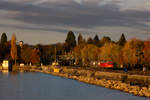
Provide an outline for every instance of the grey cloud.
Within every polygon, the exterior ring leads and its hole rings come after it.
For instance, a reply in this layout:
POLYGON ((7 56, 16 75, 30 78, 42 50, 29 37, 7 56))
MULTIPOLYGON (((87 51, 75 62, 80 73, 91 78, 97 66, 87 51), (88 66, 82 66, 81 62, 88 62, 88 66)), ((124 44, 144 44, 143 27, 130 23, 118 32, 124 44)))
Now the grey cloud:
MULTIPOLYGON (((44 28, 37 27, 25 26, 12 25, 6 24, 0 24, 0 27, 5 27, 12 28, 25 29, 30 30, 34 30, 39 31, 37 30, 44 31, 49 31, 56 32, 67 33, 69 31, 71 31, 67 29, 61 28, 56 28, 58 27, 53 28, 47 27, 49 28, 44 27, 44 28)), ((86 32, 81 30, 79 31, 75 29, 70 30, 72 31, 76 34, 76 33, 79 34, 77 33, 87 34, 94 33, 95 34, 99 32, 90 31, 86 32)))
POLYGON ((44 28, 36 27, 24 26, 12 25, 4 24, 0 24, 1 27, 5 27, 16 28, 22 29, 33 30, 37 30, 48 31, 61 32, 67 32, 69 31, 65 29, 55 28, 44 28))
POLYGON ((45 25, 49 25, 68 26, 84 28, 92 28, 98 26, 122 26, 127 27, 140 28, 145 30, 150 31, 149 26, 146 24, 140 23, 145 21, 147 22, 150 22, 150 18, 149 20, 150 15, 150 11, 143 11, 131 10, 121 11, 119 7, 120 6, 118 6, 114 4, 107 4, 99 6, 96 6, 88 4, 84 5, 80 5, 76 3, 70 2, 68 4, 64 4, 50 3, 39 5, 26 4, 20 3, 8 2, 0 1, 0 9, 11 11, 18 11, 19 13, 18 15, 14 16, 9 15, 8 18, 9 18, 25 22, 33 24, 45 25))

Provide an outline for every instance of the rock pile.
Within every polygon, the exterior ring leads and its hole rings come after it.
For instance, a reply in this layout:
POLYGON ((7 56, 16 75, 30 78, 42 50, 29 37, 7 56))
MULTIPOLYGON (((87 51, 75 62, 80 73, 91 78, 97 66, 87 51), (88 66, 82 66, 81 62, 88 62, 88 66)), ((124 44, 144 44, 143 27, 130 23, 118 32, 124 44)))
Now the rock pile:
POLYGON ((150 84, 149 87, 141 87, 137 85, 131 85, 128 83, 126 83, 122 81, 114 80, 110 80, 103 78, 95 77, 96 76, 95 73, 97 72, 93 72, 89 70, 83 70, 66 68, 62 68, 60 72, 59 73, 49 72, 51 71, 46 71, 45 73, 54 75, 59 76, 66 78, 68 78, 80 81, 85 83, 92 84, 100 86, 107 88, 115 89, 118 90, 133 94, 134 95, 141 96, 150 97, 150 84))

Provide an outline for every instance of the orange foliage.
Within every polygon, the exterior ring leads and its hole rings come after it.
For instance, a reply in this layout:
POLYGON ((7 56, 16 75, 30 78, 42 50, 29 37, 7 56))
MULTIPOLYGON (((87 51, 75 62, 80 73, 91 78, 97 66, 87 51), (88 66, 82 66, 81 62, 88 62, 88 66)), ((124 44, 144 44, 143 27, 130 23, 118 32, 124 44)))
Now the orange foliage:
POLYGON ((31 59, 32 64, 36 64, 40 63, 40 61, 39 50, 35 49, 33 49, 31 55, 30 59, 31 59))
POLYGON ((149 58, 150 54, 150 40, 144 42, 144 46, 143 53, 144 51, 144 56, 143 60, 142 60, 145 66, 150 66, 150 56, 149 58))
POLYGON ((92 61, 97 61, 98 60, 99 48, 92 44, 87 44, 89 45, 84 46, 84 48, 82 48, 81 53, 81 55, 83 66, 88 65, 90 65, 88 64, 92 61))
POLYGON ((122 59, 121 56, 120 52, 121 54, 121 47, 118 45, 114 43, 106 43, 102 48, 101 46, 100 60, 107 61, 112 61, 116 63, 117 64, 122 64, 122 60, 121 62, 122 59))
POLYGON ((130 64, 131 66, 135 66, 137 64, 141 64, 142 55, 141 57, 141 55, 143 51, 144 46, 143 41, 135 39, 131 39, 133 40, 128 41, 125 45, 123 49, 123 56, 124 64, 126 65, 130 64))
POLYGON ((11 56, 14 61, 15 61, 15 65, 16 65, 17 55, 17 50, 16 41, 16 37, 14 33, 11 38, 11 56))

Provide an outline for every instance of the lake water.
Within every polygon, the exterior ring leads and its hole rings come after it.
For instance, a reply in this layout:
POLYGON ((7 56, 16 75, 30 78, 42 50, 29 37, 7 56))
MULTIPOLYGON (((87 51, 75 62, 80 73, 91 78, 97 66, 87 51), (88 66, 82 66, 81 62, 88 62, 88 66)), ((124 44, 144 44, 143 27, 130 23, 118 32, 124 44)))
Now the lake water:
POLYGON ((130 95, 132 94, 124 93, 119 91, 103 88, 98 86, 90 85, 79 82, 75 80, 68 79, 62 78, 55 76, 50 75, 41 73, 16 73, 18 74, 12 73, 0 73, 0 100, 150 100, 147 98, 141 97, 130 95))

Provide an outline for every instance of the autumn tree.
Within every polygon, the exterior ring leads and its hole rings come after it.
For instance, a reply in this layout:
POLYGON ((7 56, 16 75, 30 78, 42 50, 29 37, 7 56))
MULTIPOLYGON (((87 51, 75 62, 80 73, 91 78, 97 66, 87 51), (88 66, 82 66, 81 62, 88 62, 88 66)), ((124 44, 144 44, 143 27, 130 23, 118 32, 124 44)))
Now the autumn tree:
POLYGON ((133 40, 128 41, 125 45, 123 49, 123 56, 124 64, 127 66, 131 65, 129 66, 134 67, 136 66, 134 65, 141 64, 141 56, 142 58, 141 54, 143 51, 144 46, 143 41, 135 39, 131 39, 133 40))
POLYGON ((142 63, 145 67, 150 67, 150 40, 148 40, 144 42, 143 56, 142 63))
POLYGON ((81 45, 77 45, 74 49, 74 52, 75 62, 77 65, 81 65, 82 61, 81 56, 81 50, 84 48, 85 44, 79 44, 81 45))
POLYGON ((15 62, 15 66, 16 65, 17 55, 17 50, 16 41, 16 37, 14 33, 11 38, 11 56, 12 60, 16 61, 15 62))
POLYGON ((100 41, 101 45, 104 45, 106 43, 110 43, 111 42, 111 38, 107 36, 104 36, 100 41))
POLYGON ((36 65, 40 63, 40 59, 39 50, 37 49, 33 49, 31 53, 30 60, 31 58, 31 63, 35 65, 36 63, 36 65))
POLYGON ((92 44, 89 44, 85 46, 84 47, 81 51, 81 55, 82 61, 83 66, 88 66, 91 61, 97 61, 98 60, 98 56, 99 50, 97 46, 96 48, 96 46, 92 44))
POLYGON ((76 46, 76 42, 74 33, 71 31, 69 31, 67 35, 67 37, 65 41, 66 45, 66 51, 68 52, 76 46))
POLYGON ((101 49, 101 51, 100 55, 99 60, 104 61, 113 61, 115 64, 120 65, 122 64, 121 58, 122 60, 121 55, 121 47, 118 45, 114 43, 105 43, 103 47, 99 48, 101 49))
POLYGON ((23 46, 23 48, 21 48, 21 53, 20 58, 22 63, 29 64, 31 61, 30 57, 31 59, 32 50, 33 49, 28 46, 23 46))
POLYGON ((117 42, 120 46, 124 46, 125 42, 126 44, 126 39, 123 33, 122 34, 118 42, 117 42))

